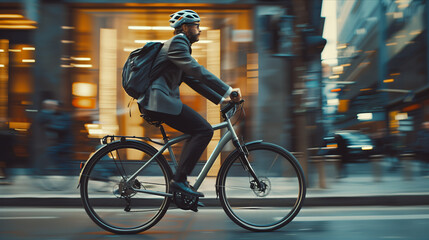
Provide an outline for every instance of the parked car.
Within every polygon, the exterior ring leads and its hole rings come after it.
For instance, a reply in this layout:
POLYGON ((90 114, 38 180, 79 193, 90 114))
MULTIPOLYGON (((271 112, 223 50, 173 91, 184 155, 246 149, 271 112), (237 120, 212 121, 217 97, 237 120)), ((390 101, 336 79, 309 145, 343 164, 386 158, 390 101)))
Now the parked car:
POLYGON ((374 145, 370 137, 358 131, 345 130, 335 132, 329 135, 324 138, 324 142, 326 143, 325 151, 321 151, 325 155, 341 155, 345 162, 353 162, 368 161, 370 156, 375 153, 374 145))

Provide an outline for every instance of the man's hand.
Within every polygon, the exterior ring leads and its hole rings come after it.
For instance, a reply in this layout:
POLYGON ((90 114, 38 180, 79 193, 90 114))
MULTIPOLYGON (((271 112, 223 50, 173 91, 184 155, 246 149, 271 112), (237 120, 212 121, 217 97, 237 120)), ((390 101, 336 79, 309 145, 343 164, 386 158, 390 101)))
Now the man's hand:
POLYGON ((233 88, 231 93, 229 97, 225 100, 229 101, 238 102, 241 100, 241 93, 240 88, 233 88), (238 95, 236 94, 237 92, 238 94, 238 95))

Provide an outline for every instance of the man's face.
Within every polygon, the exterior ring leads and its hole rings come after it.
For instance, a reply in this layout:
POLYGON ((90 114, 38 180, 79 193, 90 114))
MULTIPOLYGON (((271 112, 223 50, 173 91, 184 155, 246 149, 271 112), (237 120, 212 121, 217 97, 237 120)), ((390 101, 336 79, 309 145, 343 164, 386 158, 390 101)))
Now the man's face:
POLYGON ((191 43, 193 43, 199 41, 199 37, 201 32, 199 27, 200 23, 201 22, 193 22, 195 23, 184 24, 183 27, 184 32, 186 36, 187 36, 191 43))

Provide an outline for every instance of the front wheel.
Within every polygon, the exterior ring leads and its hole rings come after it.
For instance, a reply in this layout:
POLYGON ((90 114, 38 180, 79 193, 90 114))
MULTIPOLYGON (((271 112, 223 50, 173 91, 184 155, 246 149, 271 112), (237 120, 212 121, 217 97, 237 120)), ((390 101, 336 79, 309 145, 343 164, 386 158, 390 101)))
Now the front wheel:
POLYGON ((139 190, 146 190, 161 193, 169 193, 169 184, 172 174, 171 169, 165 159, 162 155, 156 158, 133 178, 132 177, 157 151, 148 144, 137 141, 117 141, 109 144, 99 149, 88 161, 82 173, 80 183, 81 196, 84 208, 91 219, 99 226, 108 231, 115 233, 137 233, 148 229, 153 226, 163 217, 169 206, 170 202, 170 198, 165 196, 160 196, 139 192, 139 190))
POLYGON ((228 216, 237 224, 246 229, 254 231, 271 231, 282 227, 291 222, 301 209, 306 193, 306 188, 304 175, 301 167, 295 157, 285 149, 279 146, 269 143, 262 142, 247 145, 248 154, 247 158, 259 181, 259 185, 251 175, 247 167, 242 163, 240 155, 237 151, 233 152, 224 162, 220 171, 217 186, 221 203, 223 208, 228 216))

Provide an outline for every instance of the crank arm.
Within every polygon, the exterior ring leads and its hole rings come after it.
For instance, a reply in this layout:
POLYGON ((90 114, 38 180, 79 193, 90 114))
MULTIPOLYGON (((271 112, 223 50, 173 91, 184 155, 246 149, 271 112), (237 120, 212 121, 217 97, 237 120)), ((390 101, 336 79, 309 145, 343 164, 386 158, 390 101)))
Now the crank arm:
POLYGON ((173 197, 173 194, 169 193, 162 192, 156 191, 147 190, 137 189, 133 188, 133 191, 141 193, 144 193, 154 195, 166 197, 173 197))

